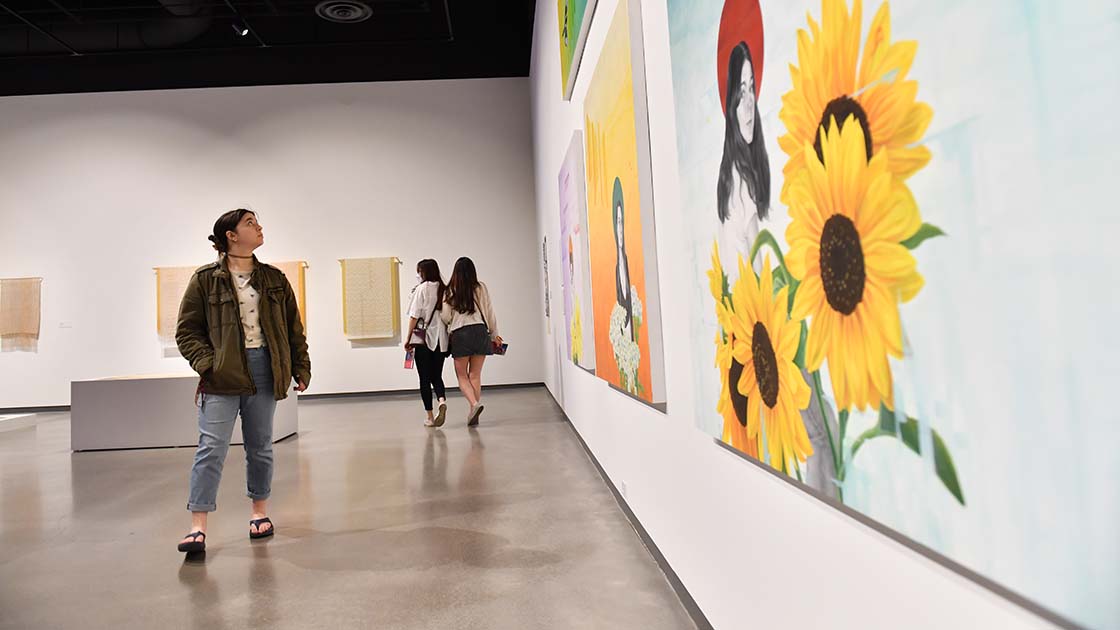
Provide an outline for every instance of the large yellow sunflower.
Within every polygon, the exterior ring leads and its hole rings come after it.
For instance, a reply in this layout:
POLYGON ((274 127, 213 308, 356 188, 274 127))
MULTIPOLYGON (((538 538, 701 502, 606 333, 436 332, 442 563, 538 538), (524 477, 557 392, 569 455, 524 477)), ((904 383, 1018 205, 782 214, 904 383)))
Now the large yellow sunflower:
POLYGON ((849 120, 848 125, 832 125, 822 139, 823 163, 806 143, 807 165, 791 186, 790 224, 785 234, 791 250, 785 258, 790 272, 801 281, 791 315, 792 319, 810 318, 806 362, 809 370, 817 370, 827 356, 834 395, 840 409, 877 407, 882 403, 893 409, 891 377, 887 355, 902 357, 902 337, 898 303, 913 298, 924 284, 911 252, 900 243, 921 227, 917 206, 906 188, 894 185, 885 154, 876 154, 869 163, 861 159, 865 141, 862 128, 849 120))
POLYGON ((721 438, 723 442, 752 457, 759 459, 759 439, 749 439, 746 427, 746 398, 732 388, 731 381, 742 371, 742 366, 736 363, 733 357, 734 335, 732 329, 732 315, 731 306, 723 290, 724 274, 720 261, 717 242, 714 246, 713 255, 713 267, 708 273, 712 295, 715 300, 717 320, 720 328, 715 338, 716 350, 716 365, 721 377, 721 392, 717 409, 723 419, 723 426, 721 438))
POLYGON ((747 440, 761 440, 768 452, 770 466, 788 472, 798 463, 803 463, 813 452, 800 412, 809 406, 811 391, 794 362, 800 341, 800 320, 791 321, 787 313, 789 287, 783 287, 775 296, 770 260, 767 254, 761 279, 739 258, 739 277, 732 292, 733 311, 731 325, 733 337, 732 357, 744 367, 736 385, 739 392, 747 397, 747 440))
POLYGON ((924 134, 932 117, 932 108, 916 100, 918 83, 907 78, 917 50, 917 43, 912 41, 890 43, 890 11, 887 2, 881 5, 875 16, 860 59, 859 48, 861 36, 861 0, 855 0, 849 15, 846 0, 822 0, 822 17, 820 26, 808 15, 809 32, 798 29, 798 66, 790 66, 792 87, 782 98, 783 104, 779 115, 788 132, 779 138, 779 144, 789 157, 783 171, 785 177, 780 199, 789 206, 789 192, 797 171, 803 168, 810 153, 824 161, 819 133, 834 119, 842 125, 853 118, 864 130, 865 158, 868 162, 873 155, 887 154, 889 169, 900 182, 926 165, 930 158, 929 149, 915 145, 924 134))

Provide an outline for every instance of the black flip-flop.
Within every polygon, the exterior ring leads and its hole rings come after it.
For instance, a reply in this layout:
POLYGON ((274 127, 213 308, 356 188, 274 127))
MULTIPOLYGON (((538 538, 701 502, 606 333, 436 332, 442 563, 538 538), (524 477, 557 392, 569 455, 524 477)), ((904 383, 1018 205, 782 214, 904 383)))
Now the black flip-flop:
POLYGON ((249 535, 250 539, 257 539, 266 538, 274 535, 275 531, 275 526, 269 517, 249 521, 250 525, 258 530, 255 534, 251 529, 249 535), (266 531, 261 532, 261 526, 267 522, 271 527, 266 531))
POLYGON ((206 534, 200 530, 189 534, 185 537, 192 539, 191 542, 183 542, 178 545, 178 551, 188 553, 196 553, 205 551, 205 540, 206 534), (203 538, 200 542, 199 537, 203 538))

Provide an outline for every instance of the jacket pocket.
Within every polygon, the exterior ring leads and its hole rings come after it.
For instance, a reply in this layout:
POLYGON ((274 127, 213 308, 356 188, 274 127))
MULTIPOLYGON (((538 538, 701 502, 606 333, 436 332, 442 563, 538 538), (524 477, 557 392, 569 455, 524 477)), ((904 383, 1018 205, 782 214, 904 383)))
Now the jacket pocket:
POLYGON ((205 388, 213 392, 227 393, 232 389, 236 389, 235 384, 231 382, 225 352, 216 352, 213 367, 206 377, 205 388))
POLYGON ((274 326, 277 337, 282 337, 286 339, 288 332, 285 304, 285 292, 283 287, 271 287, 265 290, 264 295, 268 302, 268 308, 269 318, 274 326))
POLYGON ((208 315, 208 324, 212 329, 218 327, 232 325, 239 322, 239 318, 235 311, 237 310, 234 296, 230 293, 211 293, 208 297, 209 306, 208 315))

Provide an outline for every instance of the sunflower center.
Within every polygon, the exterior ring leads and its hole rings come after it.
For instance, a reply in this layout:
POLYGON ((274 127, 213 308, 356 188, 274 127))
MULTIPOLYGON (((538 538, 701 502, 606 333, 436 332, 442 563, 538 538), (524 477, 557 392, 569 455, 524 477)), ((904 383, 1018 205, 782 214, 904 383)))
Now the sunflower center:
POLYGON ((744 366, 733 359, 729 372, 730 395, 734 411, 741 426, 746 427, 747 423, 746 413, 747 409, 747 397, 739 392, 738 385, 744 366))
POLYGON ((866 156, 867 161, 870 162, 872 155, 872 138, 866 113, 860 104, 855 100, 847 96, 841 96, 829 102, 824 111, 819 125, 814 145, 815 150, 819 160, 824 163, 822 144, 822 135, 826 132, 831 131, 831 121, 834 117, 841 130, 850 116, 854 115, 863 131, 866 156))
POLYGON ((761 322, 756 322, 754 327, 752 345, 752 352, 756 378, 763 402, 770 408, 774 408, 777 402, 779 389, 778 369, 776 356, 769 336, 765 326, 761 322))
POLYGON ((828 219, 822 231, 820 242, 820 264, 822 284, 828 303, 834 310, 849 316, 856 308, 862 299, 866 275, 860 237, 852 221, 845 216, 837 214, 828 219))

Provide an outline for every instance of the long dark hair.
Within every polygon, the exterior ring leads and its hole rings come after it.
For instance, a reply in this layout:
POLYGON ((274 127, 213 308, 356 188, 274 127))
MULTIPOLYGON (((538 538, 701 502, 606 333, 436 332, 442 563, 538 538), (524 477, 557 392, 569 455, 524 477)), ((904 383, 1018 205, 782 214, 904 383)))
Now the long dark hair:
POLYGON ((739 130, 738 106, 743 96, 741 88, 741 73, 745 67, 750 67, 753 75, 753 68, 750 50, 745 42, 740 42, 731 52, 728 70, 727 94, 725 116, 725 133, 722 158, 717 189, 718 211, 721 223, 728 218, 730 196, 734 188, 733 177, 737 174, 746 184, 748 194, 755 204, 758 217, 763 220, 767 217, 770 203, 770 167, 763 137, 757 101, 757 82, 755 86, 755 92, 752 141, 748 143, 739 130))
POLYGON ((467 314, 476 312, 477 308, 475 297, 476 291, 480 284, 477 277, 477 273, 475 265, 471 259, 466 257, 461 257, 456 261, 448 288, 451 292, 446 302, 460 313, 467 314))
POLYGON ((437 261, 433 259, 424 259, 418 262, 417 269, 422 282, 435 282, 438 284, 436 309, 440 308, 442 304, 447 286, 443 281, 437 261))
POLYGON ((229 244, 227 232, 231 231, 236 232, 238 225, 246 214, 252 214, 256 216, 253 211, 245 209, 236 209, 225 213, 220 216, 215 223, 213 229, 213 234, 208 237, 217 251, 224 254, 229 252, 229 244))

